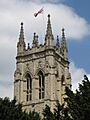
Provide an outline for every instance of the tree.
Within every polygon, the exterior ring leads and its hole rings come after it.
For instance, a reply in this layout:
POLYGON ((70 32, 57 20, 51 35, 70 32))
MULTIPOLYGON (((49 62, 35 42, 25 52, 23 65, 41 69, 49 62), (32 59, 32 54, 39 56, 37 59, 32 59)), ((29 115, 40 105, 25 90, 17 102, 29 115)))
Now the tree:
POLYGON ((5 97, 7 98, 2 99, 1 97, 0 100, 0 120, 40 120, 40 115, 34 111, 29 113, 29 114, 24 111, 22 111, 22 105, 21 104, 17 104, 15 99, 11 101, 10 102, 9 98, 5 97))
POLYGON ((64 104, 60 105, 59 100, 58 102, 57 100, 56 105, 54 109, 54 114, 55 120, 62 120, 63 119, 63 115, 62 114, 64 113, 62 113, 64 106, 64 104))
POLYGON ((31 112, 30 110, 29 115, 30 120, 41 120, 41 118, 39 114, 40 113, 38 113, 34 111, 31 112))
POLYGON ((66 108, 64 108, 64 104, 60 105, 59 101, 57 101, 54 109, 53 108, 53 112, 51 111, 49 106, 47 104, 44 110, 43 111, 43 116, 44 116, 43 120, 72 120, 68 118, 70 118, 67 111, 66 112, 66 108))
POLYGON ((73 120, 90 120, 90 82, 87 76, 85 74, 84 76, 84 80, 82 80, 82 84, 79 84, 79 90, 76 90, 76 93, 75 93, 68 88, 66 88, 66 95, 68 96, 67 99, 64 100, 68 103, 67 104, 68 108, 67 106, 68 110, 69 108, 68 113, 71 117, 72 119, 73 120))
POLYGON ((51 111, 49 106, 47 104, 45 108, 43 111, 43 116, 44 116, 43 120, 55 120, 54 117, 54 115, 51 111))

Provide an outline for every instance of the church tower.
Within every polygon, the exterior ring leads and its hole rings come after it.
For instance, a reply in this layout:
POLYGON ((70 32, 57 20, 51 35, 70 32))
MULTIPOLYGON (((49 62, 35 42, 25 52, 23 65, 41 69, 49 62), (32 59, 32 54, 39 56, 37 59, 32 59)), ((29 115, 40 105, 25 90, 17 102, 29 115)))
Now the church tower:
POLYGON ((17 44, 17 48, 16 65, 16 70, 14 76, 14 95, 16 98, 17 102, 22 103, 23 105, 23 109, 27 111, 28 112, 35 109, 36 112, 40 112, 41 113, 43 109, 44 109, 46 104, 50 106, 52 111, 58 99, 61 104, 64 102, 63 99, 65 96, 65 88, 67 85, 70 89, 71 83, 71 77, 69 71, 68 51, 66 41, 64 29, 63 27, 62 32, 62 36, 61 43, 60 45, 59 36, 57 36, 56 43, 56 45, 54 45, 54 39, 52 31, 51 23, 50 19, 50 15, 48 15, 48 19, 47 28, 46 32, 44 45, 38 43, 38 36, 35 32, 33 36, 32 47, 29 46, 29 42, 27 49, 25 43, 24 36, 23 23, 21 23, 21 28, 20 32, 19 41, 17 44))

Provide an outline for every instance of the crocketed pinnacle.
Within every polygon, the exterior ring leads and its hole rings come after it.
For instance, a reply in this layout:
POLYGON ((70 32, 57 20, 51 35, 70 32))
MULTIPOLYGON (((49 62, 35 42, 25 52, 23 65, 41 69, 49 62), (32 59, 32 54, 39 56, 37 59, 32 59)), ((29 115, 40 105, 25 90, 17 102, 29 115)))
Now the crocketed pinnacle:
POLYGON ((61 47, 62 49, 66 49, 67 51, 67 48, 65 36, 64 28, 62 28, 62 34, 61 47))
POLYGON ((53 41, 53 37, 51 24, 50 19, 50 14, 48 14, 48 18, 47 27, 45 39, 45 42, 47 46, 52 46, 53 42, 51 41, 53 41))
POLYGON ((52 35, 52 31, 50 19, 50 13, 48 16, 48 21, 47 28, 46 35, 52 35))
POLYGON ((18 47, 17 52, 17 53, 21 53, 26 49, 26 45, 24 39, 23 24, 21 21, 21 26, 19 38, 19 42, 17 44, 17 49, 18 47))
POLYGON ((68 61, 68 51, 66 41, 65 37, 64 28, 62 30, 62 34, 61 47, 61 53, 66 61, 67 59, 68 61))
POLYGON ((56 46, 58 49, 60 47, 59 36, 57 34, 56 46))
POLYGON ((20 31, 19 42, 24 42, 24 37, 23 26, 23 22, 21 22, 21 27, 20 31))
POLYGON ((37 47, 38 45, 38 34, 37 36, 35 32, 33 38, 33 44, 32 42, 33 46, 33 47, 37 47))

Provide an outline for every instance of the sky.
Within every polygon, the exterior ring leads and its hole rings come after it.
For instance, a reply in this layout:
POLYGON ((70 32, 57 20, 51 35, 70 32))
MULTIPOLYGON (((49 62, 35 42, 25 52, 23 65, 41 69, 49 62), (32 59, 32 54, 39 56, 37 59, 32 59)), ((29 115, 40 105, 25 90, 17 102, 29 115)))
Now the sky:
POLYGON ((15 62, 16 52, 16 48, 19 36, 20 28, 20 23, 22 22, 24 23, 24 27, 25 41, 27 44, 29 42, 31 46, 34 31, 35 32, 39 35, 39 42, 43 43, 44 41, 45 34, 47 22, 47 15, 49 14, 51 15, 51 19, 52 29, 54 36, 54 42, 56 39, 56 37, 58 34, 61 40, 61 29, 65 27, 65 33, 68 47, 69 55, 70 67, 70 71, 72 78, 72 90, 74 90, 78 88, 78 83, 82 83, 81 82, 85 73, 90 79, 90 67, 89 69, 90 61, 90 52, 89 54, 90 48, 90 20, 89 13, 90 9, 89 4, 90 6, 90 0, 40 0, 0 0, 0 97, 4 97, 6 96, 11 98, 12 100, 13 96, 13 89, 14 75, 16 60, 15 62), (43 14, 38 15, 38 17, 34 18, 34 13, 40 9, 44 6, 44 10, 43 14))

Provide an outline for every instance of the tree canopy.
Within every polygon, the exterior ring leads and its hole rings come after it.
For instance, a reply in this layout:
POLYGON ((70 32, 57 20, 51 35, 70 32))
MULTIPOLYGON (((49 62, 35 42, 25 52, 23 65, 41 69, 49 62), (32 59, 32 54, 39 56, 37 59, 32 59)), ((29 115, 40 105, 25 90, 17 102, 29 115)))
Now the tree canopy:
POLYGON ((21 104, 17 104, 16 100, 15 99, 10 101, 7 97, 3 99, 1 97, 0 100, 0 120, 41 120, 41 118, 44 120, 90 120, 90 82, 87 76, 85 75, 84 74, 84 79, 80 85, 79 83, 79 88, 77 89, 75 93, 70 89, 67 87, 66 88, 66 96, 68 96, 64 99, 65 103, 64 102, 61 106, 58 100, 56 103, 56 105, 52 112, 50 108, 47 104, 45 108, 46 109, 44 109, 42 114, 43 118, 42 117, 40 117, 39 113, 38 113, 34 111, 27 113, 24 111, 22 111, 22 106, 21 104))
POLYGON ((40 115, 36 112, 34 111, 29 113, 29 114, 24 111, 22 111, 22 105, 21 104, 17 104, 15 99, 11 101, 10 102, 9 98, 5 97, 4 99, 0 98, 0 120, 40 120, 40 115))
POLYGON ((90 120, 90 82, 87 76, 85 74, 84 76, 84 80, 82 80, 82 84, 79 84, 79 89, 75 91, 77 92, 75 93, 68 88, 66 88, 66 95, 68 96, 66 100, 69 111, 68 110, 69 113, 67 114, 70 114, 72 119, 75 120, 90 120))

